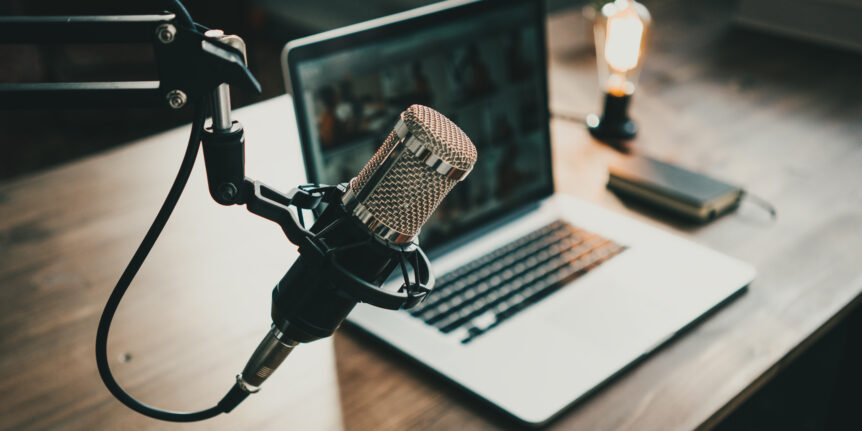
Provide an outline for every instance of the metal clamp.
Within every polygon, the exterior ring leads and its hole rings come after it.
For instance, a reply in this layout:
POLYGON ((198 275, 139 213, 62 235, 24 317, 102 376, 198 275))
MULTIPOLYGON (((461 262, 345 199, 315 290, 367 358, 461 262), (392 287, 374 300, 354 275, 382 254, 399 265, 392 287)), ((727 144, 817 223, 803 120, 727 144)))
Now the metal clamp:
POLYGON ((348 187, 341 198, 341 201, 347 211, 353 214, 357 219, 360 222, 377 237, 398 245, 402 245, 411 243, 416 239, 416 235, 407 235, 400 232, 387 226, 373 215, 358 199, 355 193, 348 187))

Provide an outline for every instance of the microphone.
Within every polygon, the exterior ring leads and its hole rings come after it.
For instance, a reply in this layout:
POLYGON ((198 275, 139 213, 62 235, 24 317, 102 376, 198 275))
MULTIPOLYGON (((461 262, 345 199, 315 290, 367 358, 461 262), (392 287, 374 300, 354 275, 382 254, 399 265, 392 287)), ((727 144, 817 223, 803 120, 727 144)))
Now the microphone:
POLYGON ((272 327, 254 352, 237 380, 233 393, 237 398, 234 406, 249 394, 254 393, 299 343, 306 343, 332 335, 359 301, 389 309, 410 308, 419 303, 434 286, 427 257, 416 242, 420 229, 450 190, 471 171, 477 157, 475 145, 460 128, 439 112, 421 105, 412 105, 402 113, 394 129, 356 177, 349 182, 333 188, 322 199, 329 204, 310 228, 310 234, 299 245, 299 257, 273 290, 272 327), (399 266, 405 282, 397 291, 382 289, 382 285, 399 266), (413 267, 412 281, 407 266, 413 267))

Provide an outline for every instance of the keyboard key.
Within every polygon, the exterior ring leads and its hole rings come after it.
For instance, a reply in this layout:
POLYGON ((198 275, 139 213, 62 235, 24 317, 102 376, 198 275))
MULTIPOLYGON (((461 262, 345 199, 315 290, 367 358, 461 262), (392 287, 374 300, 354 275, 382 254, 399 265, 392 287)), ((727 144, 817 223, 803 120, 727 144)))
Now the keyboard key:
POLYGON ((501 321, 514 315, 536 301, 540 300, 589 270, 624 250, 623 246, 558 220, 505 245, 438 278, 437 287, 422 304, 410 310, 410 314, 437 328, 442 332, 451 334, 466 343, 494 327, 501 321))
POLYGON ((478 316, 470 321, 470 324, 475 328, 481 331, 485 330, 492 326, 497 320, 495 313, 490 311, 486 311, 486 312, 478 316))

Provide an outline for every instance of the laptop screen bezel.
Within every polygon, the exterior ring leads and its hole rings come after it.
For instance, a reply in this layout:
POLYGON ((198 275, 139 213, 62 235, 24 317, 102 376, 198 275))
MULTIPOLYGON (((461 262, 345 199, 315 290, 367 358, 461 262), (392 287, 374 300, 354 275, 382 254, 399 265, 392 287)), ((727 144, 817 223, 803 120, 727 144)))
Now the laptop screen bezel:
POLYGON ((391 40, 402 35, 445 25, 453 20, 466 18, 519 4, 532 4, 534 24, 539 33, 536 48, 538 55, 540 94, 539 108, 545 141, 543 147, 545 152, 544 181, 547 185, 524 195, 521 200, 504 205, 451 232, 450 237, 442 243, 433 245, 434 250, 455 240, 458 236, 495 221, 528 205, 532 205, 554 193, 550 135, 550 115, 548 95, 547 56, 544 0, 454 0, 439 3, 299 39, 289 42, 283 50, 282 59, 287 90, 293 97, 293 102, 307 178, 310 183, 320 183, 320 177, 317 167, 316 153, 312 147, 314 145, 308 120, 307 109, 302 93, 302 82, 298 72, 301 64, 306 61, 376 43, 391 40))

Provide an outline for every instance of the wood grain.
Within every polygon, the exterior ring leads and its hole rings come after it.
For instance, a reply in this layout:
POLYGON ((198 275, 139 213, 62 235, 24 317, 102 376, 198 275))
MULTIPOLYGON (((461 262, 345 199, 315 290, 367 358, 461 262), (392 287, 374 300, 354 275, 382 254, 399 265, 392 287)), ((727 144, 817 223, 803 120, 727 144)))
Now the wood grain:
MULTIPOLYGON (((156 212, 174 176, 187 139, 188 126, 86 160, 0 186, 0 376, 0 429, 171 429, 178 426, 143 417, 114 400, 99 380, 94 358, 95 333, 99 316, 109 293, 156 212)), ((246 213, 242 208, 220 208, 207 194, 202 159, 198 162, 186 191, 163 234, 119 308, 109 340, 109 354, 116 377, 125 388, 146 403, 169 410, 189 411, 210 407, 228 390, 253 349, 269 328, 270 290, 295 258, 295 251, 276 225, 246 213)), ((331 339, 297 348, 287 364, 267 382, 267 387, 231 413, 203 423, 183 426, 189 429, 342 429, 334 357, 331 339)), ((248 128, 247 168, 274 186, 287 189, 304 180, 293 124, 270 120, 292 110, 290 99, 282 98, 244 110, 239 116, 248 128)))
MULTIPOLYGON (((589 32, 576 11, 557 14, 549 22, 551 62, 552 132, 557 188, 755 264, 759 274, 748 293, 698 325, 550 424, 549 429, 620 430, 681 430, 710 428, 860 301, 862 242, 862 109, 862 59, 857 55, 741 30, 732 26, 732 6, 720 1, 692 2, 668 0, 649 2, 657 28, 631 113, 642 128, 634 149, 741 184, 775 204, 779 217, 773 222, 758 207, 745 203, 738 212, 703 227, 657 217, 654 212, 624 203, 604 188, 608 164, 621 155, 591 139, 581 124, 566 120, 600 108, 589 32)), ((181 128, 69 165, 0 186, 0 429, 165 429, 177 426, 143 418, 113 400, 99 382, 92 354, 96 324, 105 299, 164 197, 183 149, 186 130, 181 128)), ((242 208, 220 208, 208 198, 200 163, 177 211, 119 311, 109 346, 118 379, 142 399, 166 408, 193 409, 209 406, 224 392, 269 323, 269 291, 296 254, 276 226, 246 214, 242 208)), ((191 428, 218 429, 482 430, 519 428, 514 422, 416 364, 349 327, 331 339, 298 348, 263 390, 229 415, 191 428)), ((303 180, 289 98, 280 98, 240 111, 248 132, 248 173, 284 190, 303 180)))

